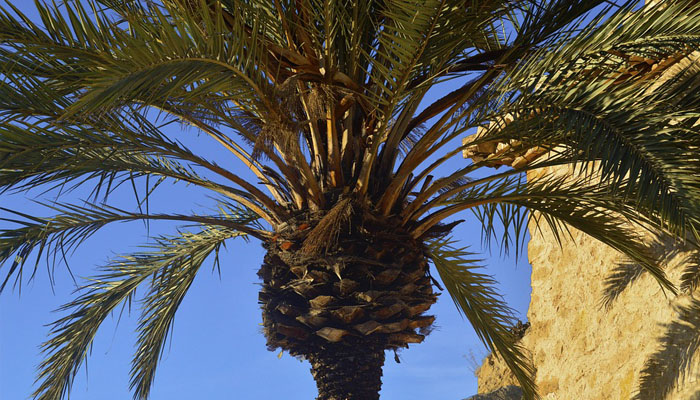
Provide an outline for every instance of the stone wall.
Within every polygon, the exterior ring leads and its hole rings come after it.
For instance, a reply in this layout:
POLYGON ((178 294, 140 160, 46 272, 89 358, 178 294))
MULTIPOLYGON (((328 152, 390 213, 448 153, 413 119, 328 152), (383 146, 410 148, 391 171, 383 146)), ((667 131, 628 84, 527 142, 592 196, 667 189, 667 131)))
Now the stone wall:
MULTIPOLYGON (((561 249, 546 226, 541 226, 541 231, 530 226, 532 238, 528 246, 528 254, 532 267, 532 291, 527 320, 531 325, 521 342, 529 350, 537 370, 536 381, 542 398, 552 400, 608 400, 629 399, 635 393, 640 371, 645 361, 658 347, 656 340, 664 331, 663 326, 675 317, 673 305, 687 300, 687 296, 669 297, 649 274, 644 274, 627 288, 607 310, 602 305, 604 279, 621 259, 619 253, 582 233, 572 229, 570 239, 564 240, 561 249)), ((477 393, 486 393, 517 383, 500 360, 490 355, 477 372, 479 384, 477 393)), ((696 367, 669 400, 700 400, 700 381, 696 367)), ((682 251, 669 258, 666 268, 669 277, 674 283, 678 283, 682 269, 680 265, 687 255, 682 251)))
MULTIPOLYGON (((605 279, 622 260, 618 252, 572 228, 570 238, 562 237, 561 247, 546 225, 538 227, 530 225, 531 240, 528 245, 528 255, 532 268, 532 293, 527 317, 531 325, 521 342, 530 353, 536 369, 536 383, 543 398, 551 400, 628 400, 636 393, 640 374, 645 362, 659 347, 657 340, 665 331, 664 326, 676 317, 675 307, 689 300, 688 295, 674 296, 663 292, 657 282, 647 273, 636 280, 606 309, 602 304, 605 279)), ((491 354, 477 371, 479 393, 492 393, 517 382, 504 364, 491 354)), ((669 79, 680 74, 700 74, 700 51, 679 58, 671 57, 658 61, 651 69, 662 68, 657 80, 648 90, 652 91, 669 79)), ((700 400, 700 354, 696 354, 689 373, 667 400, 700 400)), ((674 284, 678 284, 682 271, 682 265, 688 254, 668 244, 657 249, 666 256, 666 273, 674 284)), ((493 144, 488 143, 464 149, 464 157, 487 157, 493 144)), ((571 175, 571 169, 541 170, 537 173, 571 175)), ((663 1, 647 1, 647 7, 663 6, 663 1)), ((525 163, 532 161, 525 153, 525 163)), ((474 138, 464 138, 466 143, 474 138)), ((534 158, 542 156, 538 151, 534 158)))
MULTIPOLYGON (((640 372, 649 356, 659 348, 657 340, 664 332, 664 324, 670 323, 676 316, 675 307, 689 300, 687 294, 676 297, 662 291, 657 282, 648 274, 644 274, 624 291, 608 309, 603 308, 602 302, 605 279, 622 259, 616 251, 574 229, 570 238, 562 238, 561 248, 547 227, 530 225, 531 240, 528 245, 528 255, 532 268, 532 292, 527 318, 531 325, 522 340, 524 347, 528 349, 537 370, 536 381, 543 399, 553 400, 628 400, 636 393, 640 372)), ((477 372, 479 393, 489 393, 517 382, 500 360, 490 354, 477 372)), ((700 400, 700 354, 697 354, 689 373, 667 400, 700 400)), ((666 68, 651 90, 679 73, 693 74, 700 73, 700 52, 695 52, 666 68)), ((682 265, 688 254, 669 245, 658 250, 667 254, 666 271, 673 284, 678 284, 682 269, 682 265)), ((566 169, 540 171, 546 174, 571 174, 566 169)), ((648 8, 664 2, 649 1, 648 8)))

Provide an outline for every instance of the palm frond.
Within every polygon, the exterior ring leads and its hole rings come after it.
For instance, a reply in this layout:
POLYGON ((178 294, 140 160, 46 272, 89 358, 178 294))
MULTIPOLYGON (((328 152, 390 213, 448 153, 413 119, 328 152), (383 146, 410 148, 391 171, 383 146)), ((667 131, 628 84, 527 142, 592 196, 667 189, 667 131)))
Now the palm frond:
POLYGON ((700 183, 697 178, 698 158, 692 155, 700 140, 691 130, 698 117, 694 108, 697 80, 693 74, 680 74, 659 85, 653 80, 660 72, 651 72, 651 64, 630 64, 630 60, 648 60, 653 63, 662 63, 666 58, 681 57, 700 47, 700 38, 696 29, 700 16, 700 7, 677 3, 669 7, 655 7, 649 12, 633 12, 628 4, 599 26, 590 26, 567 42, 557 44, 557 52, 542 51, 534 58, 525 60, 517 71, 509 75, 502 89, 505 96, 498 113, 508 113, 515 120, 499 132, 528 143, 553 142, 568 147, 567 156, 586 170, 599 172, 603 180, 630 180, 629 188, 636 188, 638 207, 659 210, 663 221, 682 233, 686 223, 684 219, 693 214, 700 183), (679 20, 675 17, 682 10, 687 19, 679 20))
MULTIPOLYGON (((160 239, 151 252, 143 252, 124 257, 103 268, 102 273, 81 287, 82 295, 59 310, 71 312, 52 324, 51 338, 41 347, 47 358, 39 364, 38 385, 33 398, 40 400, 60 400, 67 397, 75 375, 85 358, 100 325, 120 304, 131 301, 137 288, 151 277, 152 288, 150 301, 158 301, 157 296, 165 294, 159 290, 181 281, 182 277, 194 274, 209 255, 217 251, 225 240, 242 234, 228 229, 209 228, 198 233, 184 233, 176 237, 160 239)), ((168 310, 168 316, 164 321, 148 317, 142 327, 141 342, 154 344, 156 348, 142 347, 142 357, 157 349, 156 358, 143 359, 144 364, 138 364, 136 371, 155 367, 164 338, 163 332, 157 329, 158 322, 165 321, 166 334, 172 320, 172 316, 189 284, 184 287, 179 286, 179 290, 168 310), (148 328, 152 322, 156 329, 148 328)), ((161 301, 168 303, 170 298, 166 295, 161 301)), ((148 383, 152 380, 152 371, 148 383)))
POLYGON ((527 224, 531 221, 539 225, 544 223, 550 228, 557 241, 562 233, 568 233, 568 227, 573 227, 614 248, 641 265, 652 274, 662 287, 675 294, 675 287, 667 278, 659 264, 659 259, 653 253, 639 233, 639 229, 661 229, 657 220, 638 212, 632 203, 617 195, 615 190, 588 177, 579 178, 547 176, 525 182, 523 176, 512 172, 471 182, 450 199, 444 200, 442 204, 452 204, 438 210, 418 221, 420 225, 416 230, 416 234, 423 234, 436 220, 441 220, 462 210, 472 209, 480 220, 486 236, 490 236, 498 225, 505 227, 501 237, 502 241, 515 240, 514 246, 521 246, 527 224), (524 210, 530 211, 525 215, 524 210))
MULTIPOLYGON (((619 296, 645 273, 646 269, 642 266, 629 260, 623 260, 617 264, 609 274, 605 277, 604 282, 603 295, 600 303, 606 308, 610 308, 619 296)), ((651 238, 649 248, 651 253, 657 257, 661 265, 666 265, 674 259, 680 252, 679 242, 674 242, 671 237, 661 234, 651 238)), ((680 290, 687 291, 683 284, 685 280, 681 279, 680 290)), ((688 259, 681 263, 685 265, 688 259)))
POLYGON ((270 222, 274 221, 274 214, 281 211, 264 193, 244 179, 193 153, 188 149, 159 135, 150 136, 133 134, 130 130, 118 131, 113 135, 105 134, 95 127, 59 127, 21 122, 14 122, 0 125, 0 190, 21 190, 46 184, 64 187, 70 182, 74 188, 89 182, 93 183, 93 194, 96 198, 102 189, 105 193, 126 182, 134 183, 134 179, 143 176, 170 179, 196 185, 232 198, 253 210, 270 222), (195 168, 215 173, 244 189, 242 190, 201 176, 195 168))
MULTIPOLYGON (((0 286, 1 293, 13 276, 16 284, 21 288, 25 264, 29 262, 33 254, 35 258, 30 280, 34 277, 41 259, 45 257, 47 265, 51 264, 55 266, 59 260, 66 262, 65 257, 99 230, 110 223, 136 221, 154 221, 161 220, 182 222, 236 230, 261 239, 270 235, 255 222, 259 217, 249 210, 239 207, 232 207, 221 208, 222 215, 209 215, 147 214, 130 212, 109 206, 89 204, 80 206, 71 204, 42 204, 47 208, 59 214, 46 218, 33 216, 4 208, 0 210, 15 216, 0 218, 0 221, 9 222, 20 226, 16 228, 0 230, 0 265, 10 264, 0 286)), ((53 269, 49 273, 52 282, 53 269)))
MULTIPOLYGON (((527 38, 517 36, 505 41, 496 49, 475 54, 464 50, 468 55, 463 61, 469 66, 469 59, 482 66, 483 74, 477 76, 465 86, 450 93, 429 106, 411 121, 404 124, 403 128, 412 128, 428 119, 441 114, 406 156, 400 165, 398 171, 393 177, 389 190, 385 191, 381 201, 384 212, 388 214, 397 200, 395 193, 403 186, 414 169, 457 137, 471 128, 479 126, 489 118, 478 110, 490 110, 500 105, 499 92, 492 87, 494 81, 510 80, 510 76, 522 68, 524 59, 539 59, 541 48, 550 48, 543 43, 554 39, 567 40, 576 35, 568 27, 573 22, 586 16, 587 13, 606 1, 592 1, 578 2, 575 6, 568 2, 549 2, 534 6, 531 2, 489 2, 496 6, 490 10, 494 19, 485 18, 490 24, 498 20, 509 21, 518 30, 541 23, 545 28, 538 37, 532 29, 527 38), (516 15, 522 16, 523 20, 519 20, 516 15), (489 93, 483 96, 484 91, 489 93)), ((455 67, 458 71, 460 60, 446 67, 446 72, 455 67)), ((401 130, 401 135, 406 135, 411 131, 401 130)), ((607 13, 607 9, 603 9, 600 18, 607 13)), ((457 20, 464 21, 464 17, 457 20)))
POLYGON ((523 18, 516 27, 517 36, 513 41, 514 45, 538 48, 545 47, 564 38, 570 38, 572 30, 581 29, 578 24, 588 16, 591 11, 602 6, 602 9, 596 10, 592 18, 594 23, 616 8, 627 9, 631 2, 624 2, 616 6, 605 0, 589 0, 573 2, 564 0, 554 0, 552 1, 537 1, 526 3, 522 5, 523 18))
POLYGON ((196 234, 181 232, 182 236, 175 239, 161 240, 159 245, 163 248, 186 246, 191 242, 200 242, 197 249, 186 255, 182 251, 180 257, 152 278, 150 289, 142 303, 142 314, 139 321, 138 334, 138 348, 132 362, 131 379, 131 389, 135 391, 134 398, 144 400, 148 398, 155 376, 156 369, 166 344, 169 333, 172 329, 175 313, 196 276, 199 269, 206 259, 214 252, 214 264, 218 265, 218 253, 223 241, 213 241, 202 247, 202 236, 217 236, 221 239, 220 232, 204 232, 196 234))
MULTIPOLYGON (((34 65, 58 66, 72 81, 67 81, 50 69, 48 78, 57 85, 75 92, 74 103, 66 112, 66 116, 103 109, 109 109, 135 98, 147 103, 172 96, 185 96, 191 100, 216 87, 218 91, 238 94, 237 98, 254 100, 244 107, 255 107, 260 104, 264 89, 259 86, 267 82, 251 66, 259 64, 262 49, 256 48, 255 32, 245 32, 245 22, 235 19, 237 25, 227 26, 221 11, 213 20, 207 8, 178 7, 171 3, 167 11, 177 13, 178 18, 173 18, 155 5, 148 7, 148 14, 128 15, 130 24, 126 27, 111 21, 104 12, 96 12, 97 19, 91 18, 81 2, 64 2, 62 7, 37 4, 46 31, 31 23, 16 9, 12 12, 2 9, 0 20, 0 40, 16 51, 6 51, 3 62, 29 68, 34 65), (228 39, 239 41, 229 44, 223 37, 207 38, 208 33, 223 32, 225 26, 233 31, 228 39), (91 82, 90 89, 80 94, 83 82, 91 82), (247 56, 243 57, 237 50, 245 47, 247 56), (198 89, 198 82, 205 82, 203 91, 198 89), (258 100, 248 94, 253 91, 258 100)), ((91 0, 88 4, 92 9, 99 9, 91 0)), ((35 77, 45 71, 33 69, 35 77)))
POLYGON ((512 310, 502 300, 495 288, 496 283, 492 277, 476 271, 481 260, 464 248, 453 247, 453 241, 449 239, 437 239, 428 243, 430 258, 433 262, 445 287, 458 309, 469 321, 483 343, 503 359, 517 379, 527 399, 537 398, 534 380, 534 368, 526 356, 522 347, 518 344, 510 329, 516 322, 512 310))
MULTIPOLYGON (((87 11, 82 3, 70 1, 60 6, 38 5, 46 29, 38 27, 17 10, 0 10, 0 26, 4 27, 0 42, 7 44, 0 53, 0 62, 8 67, 8 89, 28 81, 38 93, 32 97, 46 104, 42 108, 51 108, 62 123, 88 119, 90 127, 105 114, 145 112, 150 109, 165 111, 177 110, 177 118, 209 114, 209 119, 199 118, 195 126, 212 136, 241 160, 271 186, 253 160, 228 136, 214 133, 213 128, 241 115, 251 118, 263 129, 271 130, 276 122, 290 123, 280 105, 270 99, 277 73, 282 71, 275 61, 271 61, 268 53, 284 52, 275 39, 276 21, 263 11, 245 3, 219 4, 202 2, 201 8, 176 1, 166 3, 164 8, 149 3, 143 7, 118 7, 128 25, 99 9, 93 1, 87 3, 98 16, 94 21, 87 17, 87 11)), ((268 209, 264 214, 280 212, 280 208, 253 185, 226 170, 208 162, 207 168, 224 175, 255 197, 268 209)), ((284 157, 284 163, 296 161, 308 183, 314 182, 312 175, 305 170, 306 160, 284 157)), ((7 108, 35 111, 35 107, 19 101, 7 108)), ((234 123, 234 130, 245 130, 245 124, 234 123)), ((283 174, 288 175, 288 165, 278 165, 283 174)), ((275 224, 280 219, 267 215, 266 219, 275 224)), ((275 138, 275 145, 285 142, 285 138, 275 138)), ((316 200, 322 198, 317 190, 313 193, 316 200)), ((303 199, 295 202, 300 207, 303 199)), ((259 208, 251 203, 247 207, 259 208)))
POLYGON ((692 364, 695 355, 700 347, 700 299, 690 298, 689 303, 677 307, 677 316, 675 320, 665 326, 665 332, 659 339, 659 349, 649 356, 640 374, 638 391, 633 398, 634 400, 651 399, 665 399, 672 391, 677 383, 683 380, 692 364))

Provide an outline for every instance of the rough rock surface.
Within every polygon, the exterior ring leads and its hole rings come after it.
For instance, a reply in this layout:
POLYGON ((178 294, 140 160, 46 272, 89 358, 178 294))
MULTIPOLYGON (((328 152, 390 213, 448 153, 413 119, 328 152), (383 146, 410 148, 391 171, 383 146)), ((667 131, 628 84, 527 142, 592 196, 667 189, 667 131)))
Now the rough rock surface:
POLYGON ((470 397, 464 400, 522 400, 522 390, 518 386, 510 385, 501 388, 492 392, 484 394, 478 394, 470 397))
MULTIPOLYGON (((663 292, 655 280, 647 273, 640 276, 606 310, 602 304, 604 280, 622 259, 616 251, 574 229, 570 238, 562 237, 561 248, 547 227, 530 225, 531 238, 527 252, 532 266, 532 291, 528 314, 530 326, 521 342, 529 352, 537 370, 536 383, 543 398, 550 400, 588 400, 629 399, 636 393, 640 372, 645 362, 659 347, 657 339, 664 331, 664 325, 672 321, 676 314, 673 307, 689 300, 687 295, 674 296, 663 292)), ((478 393, 488 393, 518 383, 501 360, 490 354, 478 370, 478 393)), ((700 354, 696 354, 689 372, 666 400, 700 400, 700 354)), ((696 51, 665 69, 650 91, 678 74, 696 74, 700 72, 700 52, 696 51)), ((678 284, 686 254, 669 244, 657 249, 666 255, 666 273, 673 283, 678 284)), ((571 169, 543 170, 545 174, 563 174, 571 176, 571 169)), ((663 5, 663 0, 647 1, 647 7, 663 5)), ((659 61, 659 65, 669 62, 670 58, 659 61)))
MULTIPOLYGON (((672 294, 664 292, 655 280, 648 274, 643 274, 624 291, 607 310, 602 305, 604 280, 622 259, 616 251, 572 228, 570 238, 562 237, 561 249, 548 227, 530 225, 531 239, 528 245, 528 254, 532 269, 531 285, 532 289, 528 318, 531 325, 522 339, 522 344, 529 350, 537 370, 536 383, 543 398, 550 400, 607 400, 630 399, 636 392, 639 375, 645 361, 658 347, 656 339, 664 332, 662 324, 670 323, 675 317, 673 305, 682 303, 689 298, 685 294, 674 298, 672 294)), ((499 388, 518 383, 499 359, 490 354, 478 371, 478 393, 489 393, 499 388)), ((700 372, 697 364, 668 400, 687 400, 700 398, 700 372)), ((667 253, 666 273, 676 285, 682 272, 681 265, 687 254, 682 251, 672 254, 670 246, 658 249, 667 253)))

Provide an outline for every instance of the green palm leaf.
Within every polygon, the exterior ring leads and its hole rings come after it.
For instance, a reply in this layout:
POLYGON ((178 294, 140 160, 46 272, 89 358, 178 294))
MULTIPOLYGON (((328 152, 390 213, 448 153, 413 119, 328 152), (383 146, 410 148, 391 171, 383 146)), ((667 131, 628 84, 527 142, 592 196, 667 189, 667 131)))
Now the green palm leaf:
POLYGON ((661 84, 654 83, 654 91, 648 90, 653 81, 630 78, 621 81, 619 70, 629 67, 629 57, 667 57, 687 54, 700 46, 700 37, 697 33, 698 7, 690 8, 687 20, 673 19, 684 5, 676 4, 669 7, 656 7, 647 12, 632 12, 625 6, 600 27, 587 27, 587 31, 574 37, 570 43, 557 43, 556 57, 544 51, 536 55, 536 59, 526 61, 528 66, 509 76, 502 89, 506 97, 499 112, 509 112, 514 120, 499 134, 529 143, 545 141, 567 146, 560 155, 580 164, 583 169, 600 173, 603 180, 620 181, 628 178, 637 190, 637 200, 642 207, 660 211, 660 217, 674 229, 683 230, 686 216, 695 212, 698 183, 695 171, 698 167, 696 160, 688 151, 697 147, 699 138, 692 128, 698 116, 688 104, 697 100, 691 93, 698 82, 694 75, 681 73, 661 84))
POLYGON ((639 231, 659 226, 658 222, 637 212, 633 205, 618 195, 616 191, 587 177, 578 178, 547 176, 526 181, 519 173, 507 172, 499 175, 467 183, 443 194, 444 200, 435 205, 452 204, 424 217, 421 221, 423 226, 429 226, 434 220, 444 218, 460 210, 472 209, 481 222, 485 238, 493 237, 498 226, 505 227, 498 242, 508 244, 512 239, 515 249, 521 247, 526 225, 531 221, 537 224, 546 224, 557 239, 571 226, 620 251, 652 274, 664 288, 675 293, 675 286, 666 278, 657 258, 641 238, 639 231), (530 211, 527 215, 522 209, 530 211))
POLYGON ((514 374, 527 398, 536 398, 536 386, 533 380, 534 368, 527 358, 523 348, 516 343, 516 339, 509 329, 515 325, 516 321, 512 311, 502 300, 495 288, 496 282, 488 275, 475 271, 483 260, 474 258, 476 254, 468 252, 465 248, 453 247, 454 241, 447 239, 438 239, 429 243, 429 254, 447 290, 458 309, 469 321, 483 343, 499 355, 514 374))
POLYGON ((83 206, 68 204, 43 205, 49 209, 59 213, 49 218, 36 217, 0 207, 0 211, 13 215, 15 218, 0 218, 0 221, 10 222, 21 226, 14 229, 0 230, 0 265, 6 261, 13 260, 0 286, 0 293, 14 275, 21 289, 24 265, 29 261, 30 255, 36 251, 34 267, 31 276, 35 275, 39 263, 43 254, 47 263, 56 263, 57 256, 62 256, 65 262, 65 255, 76 248, 96 232, 108 224, 118 222, 141 221, 176 221, 222 228, 234 229, 257 238, 263 238, 270 234, 260 228, 256 221, 258 217, 250 211, 242 208, 221 207, 222 215, 208 215, 146 214, 129 212, 108 206, 89 204, 83 206))
POLYGON ((105 267, 101 274, 91 279, 79 289, 82 294, 75 300, 60 308, 71 313, 52 324, 52 338, 41 346, 47 358, 40 365, 39 386, 34 395, 37 399, 59 399, 68 395, 73 379, 83 361, 100 325, 120 304, 131 301, 137 288, 151 277, 151 293, 146 301, 160 305, 157 298, 160 290, 166 290, 173 284, 179 296, 172 298, 176 303, 162 309, 166 315, 161 318, 150 313, 158 308, 149 309, 144 317, 140 340, 144 344, 137 355, 134 368, 135 382, 139 382, 139 391, 147 395, 152 379, 152 370, 156 364, 166 335, 171 325, 174 312, 189 286, 194 274, 211 253, 217 252, 224 240, 242 235, 232 230, 209 228, 198 233, 183 233, 179 236, 170 238, 164 237, 152 246, 153 250, 124 257, 105 267), (147 375, 145 382, 135 376, 147 375))
MULTIPOLYGON (((202 236, 209 240, 208 236, 218 236, 222 233, 205 232, 196 234, 183 232, 181 237, 161 242, 162 247, 176 247, 182 256, 165 269, 155 275, 151 282, 150 289, 143 302, 143 310, 139 323, 138 348, 133 359, 131 387, 135 392, 135 398, 142 399, 148 399, 154 379, 156 369, 166 343, 168 335, 172 328, 175 313, 197 274, 200 267, 211 253, 215 253, 215 266, 218 262, 218 254, 222 241, 216 241, 201 247, 204 243, 202 236), (196 250, 185 253, 187 246, 183 246, 183 242, 200 242, 196 250)), ((226 234, 224 237, 233 237, 226 234)))

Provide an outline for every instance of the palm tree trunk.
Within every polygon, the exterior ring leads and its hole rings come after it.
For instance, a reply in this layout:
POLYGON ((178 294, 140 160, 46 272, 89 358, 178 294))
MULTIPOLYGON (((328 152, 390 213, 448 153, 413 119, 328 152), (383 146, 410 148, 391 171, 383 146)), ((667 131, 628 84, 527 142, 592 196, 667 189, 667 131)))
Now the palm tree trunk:
POLYGON ((317 400, 378 400, 381 387, 382 368, 384 363, 385 357, 383 346, 367 344, 350 345, 343 343, 338 344, 330 344, 315 352, 306 356, 312 365, 311 372, 316 382, 319 394, 317 400))
POLYGON ((363 211, 361 206, 342 201, 323 215, 300 215, 277 231, 275 239, 265 244, 267 252, 258 274, 263 281, 259 295, 265 336, 269 350, 283 349, 291 355, 310 361, 312 374, 318 386, 318 400, 378 400, 385 356, 384 351, 407 347, 411 344, 421 343, 430 330, 435 317, 424 314, 438 298, 432 287, 424 244, 410 237, 410 233, 395 226, 395 221, 386 220, 363 211))

